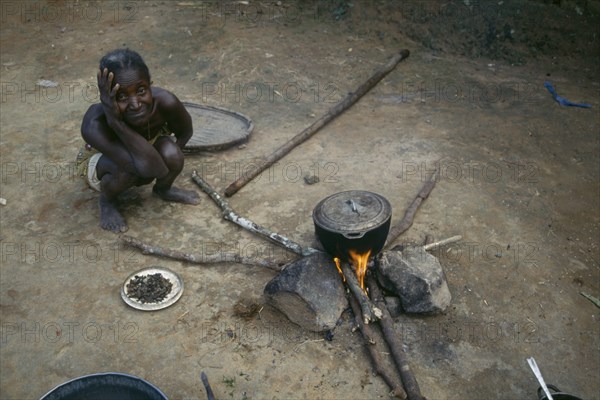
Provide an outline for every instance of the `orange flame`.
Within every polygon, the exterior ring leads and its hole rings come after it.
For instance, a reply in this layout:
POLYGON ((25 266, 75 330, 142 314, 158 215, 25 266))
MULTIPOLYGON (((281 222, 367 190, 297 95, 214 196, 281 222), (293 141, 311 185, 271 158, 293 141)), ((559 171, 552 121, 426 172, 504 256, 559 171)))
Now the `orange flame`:
POLYGON ((353 262, 357 278, 362 289, 365 290, 364 281, 365 274, 366 274, 368 259, 371 253, 371 250, 368 250, 366 253, 360 254, 350 248, 349 253, 350 257, 353 262))
POLYGON ((341 268, 340 261, 341 260, 337 257, 334 257, 333 259, 337 269, 339 273, 342 278, 343 282, 345 282, 345 277, 341 268))

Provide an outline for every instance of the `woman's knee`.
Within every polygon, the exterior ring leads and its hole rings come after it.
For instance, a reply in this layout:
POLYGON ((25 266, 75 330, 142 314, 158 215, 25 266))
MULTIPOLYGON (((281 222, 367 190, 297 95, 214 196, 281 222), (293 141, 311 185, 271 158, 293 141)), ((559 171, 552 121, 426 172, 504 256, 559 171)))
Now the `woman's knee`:
POLYGON ((97 175, 100 180, 105 180, 107 185, 117 191, 121 191, 134 186, 142 186, 150 183, 156 178, 143 178, 129 171, 135 169, 120 166, 107 157, 103 155, 99 160, 96 169, 97 175))
POLYGON ((163 159, 170 171, 180 171, 183 169, 184 161, 184 156, 181 150, 177 144, 173 142, 170 138, 166 137, 162 138, 159 138, 155 144, 155 147, 163 159))

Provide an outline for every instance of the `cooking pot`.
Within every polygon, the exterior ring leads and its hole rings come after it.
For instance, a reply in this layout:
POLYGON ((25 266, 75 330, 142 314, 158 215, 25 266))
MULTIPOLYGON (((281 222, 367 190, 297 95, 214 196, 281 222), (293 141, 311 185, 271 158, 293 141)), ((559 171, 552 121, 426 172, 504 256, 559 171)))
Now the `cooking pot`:
POLYGON ((157 387, 142 379, 132 375, 111 372, 109 373, 98 373, 79 377, 64 383, 58 386, 43 396, 40 400, 104 400, 108 399, 131 400, 169 400, 157 387))
POLYGON ((313 218, 316 234, 324 248, 331 255, 345 261, 349 261, 349 250, 353 250, 362 255, 371 249, 371 255, 375 255, 382 250, 389 232, 392 213, 390 203, 382 196, 372 192, 357 190, 352 190, 334 194, 320 201, 313 211, 313 218))
MULTIPOLYGON (((548 384, 547 386, 554 400, 582 400, 581 398, 576 396, 561 392, 556 386, 548 384)), ((545 394, 542 387, 539 387, 537 392, 539 400, 547 400, 547 396, 545 394)))

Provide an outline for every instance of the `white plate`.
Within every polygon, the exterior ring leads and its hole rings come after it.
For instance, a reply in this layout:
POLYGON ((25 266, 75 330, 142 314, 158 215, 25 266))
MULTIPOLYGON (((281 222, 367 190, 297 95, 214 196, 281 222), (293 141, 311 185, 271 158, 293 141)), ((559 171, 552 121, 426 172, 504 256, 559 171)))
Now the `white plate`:
POLYGON ((136 309, 146 311, 153 311, 163 309, 170 306, 179 300, 183 292, 184 286, 183 281, 179 275, 168 269, 160 267, 149 267, 136 272, 130 275, 125 281, 121 289, 121 296, 125 303, 136 309), (127 285, 137 276, 146 276, 155 274, 160 273, 164 278, 169 280, 172 284, 171 292, 160 302, 150 303, 143 303, 135 299, 128 297, 127 292, 127 285))

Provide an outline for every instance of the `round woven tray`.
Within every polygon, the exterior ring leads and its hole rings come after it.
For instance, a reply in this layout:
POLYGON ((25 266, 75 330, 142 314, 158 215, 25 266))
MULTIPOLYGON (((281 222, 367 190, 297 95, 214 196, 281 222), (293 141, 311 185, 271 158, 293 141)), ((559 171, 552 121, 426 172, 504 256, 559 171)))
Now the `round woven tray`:
POLYGON ((237 112, 221 108, 191 103, 187 102, 182 102, 192 119, 194 134, 184 148, 184 152, 215 151, 225 149, 247 140, 254 127, 252 120, 244 115, 237 112))

